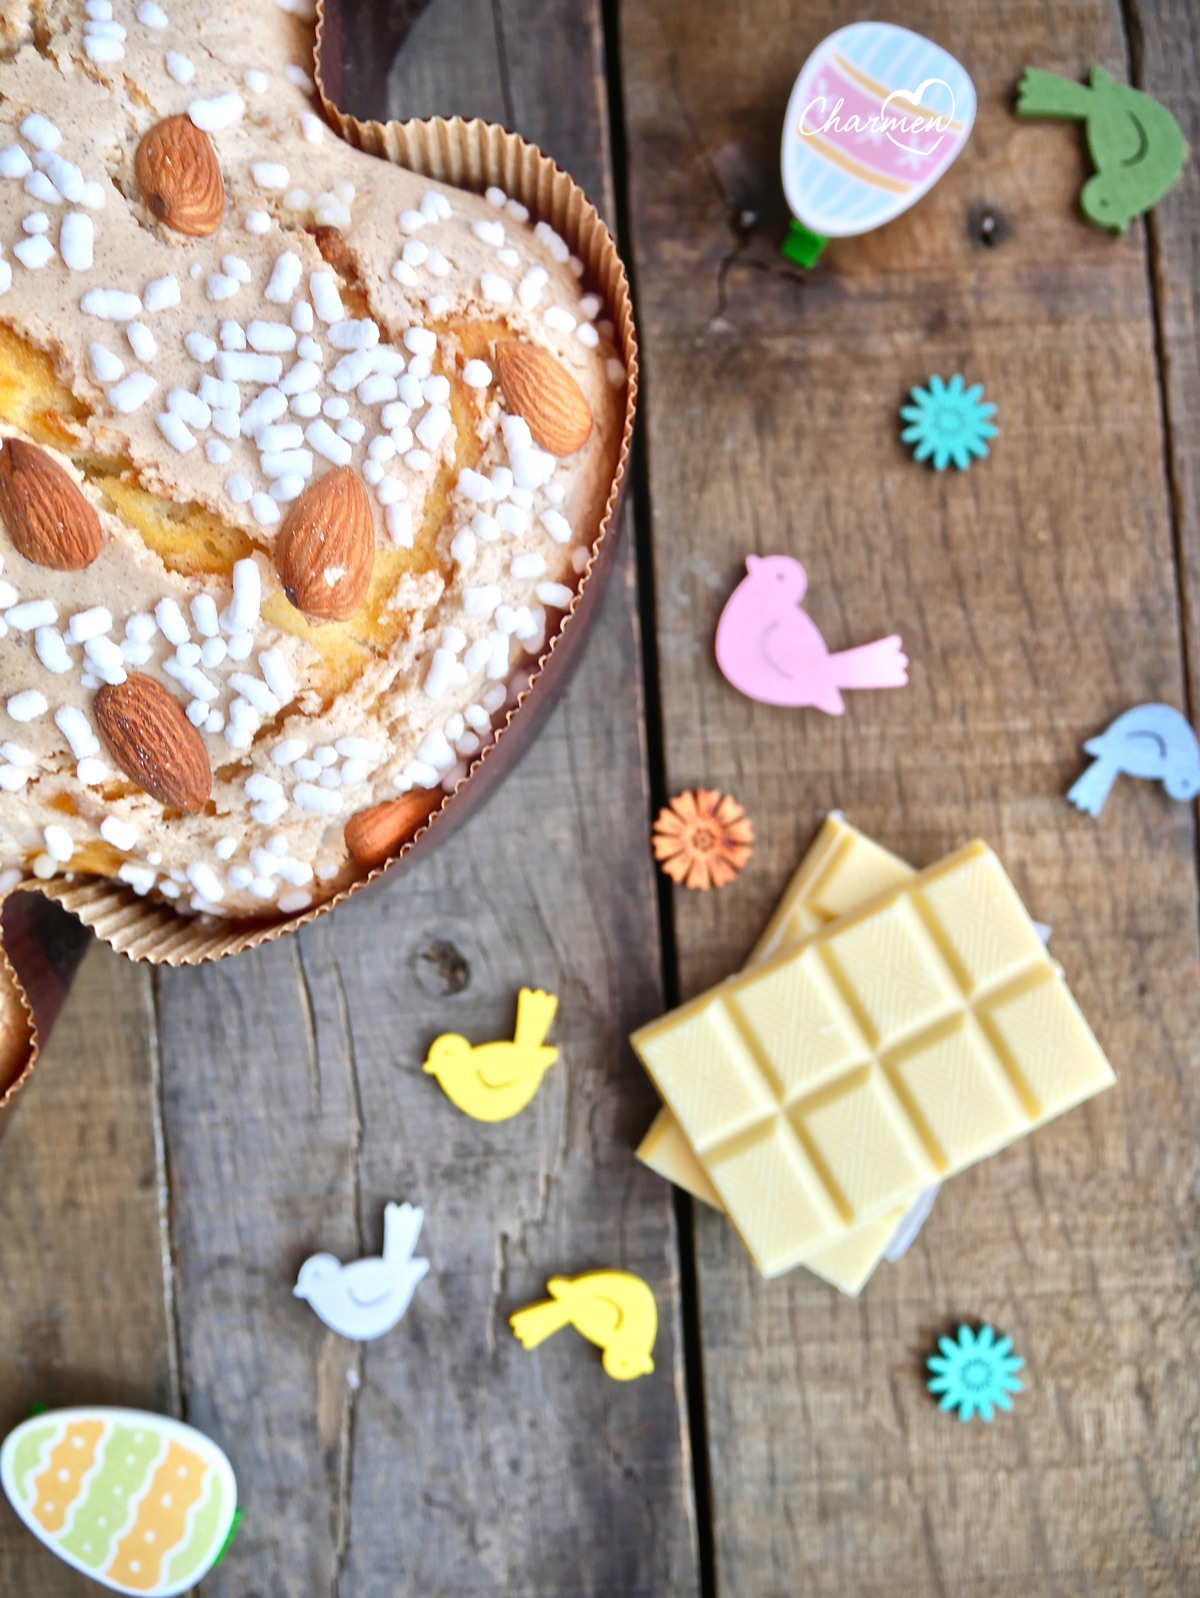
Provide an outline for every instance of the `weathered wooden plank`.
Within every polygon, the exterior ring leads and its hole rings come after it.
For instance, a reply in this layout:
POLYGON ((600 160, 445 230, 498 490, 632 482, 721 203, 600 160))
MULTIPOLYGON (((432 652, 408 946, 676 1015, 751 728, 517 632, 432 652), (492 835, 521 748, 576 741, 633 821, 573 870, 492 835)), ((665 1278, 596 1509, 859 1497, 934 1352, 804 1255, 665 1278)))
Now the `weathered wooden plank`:
POLYGON ((337 26, 337 46, 343 53, 343 111, 367 119, 377 116, 388 99, 387 79, 411 31, 433 0, 386 0, 386 2, 353 8, 348 16, 340 8, 326 7, 326 23, 337 26))
POLYGON ((948 1185, 912 1254, 851 1303, 804 1274, 764 1284, 722 1219, 701 1213, 696 1243, 721 1598, 779 1592, 1062 1594, 1186 1591, 1197 1564, 1196 1348, 1197 912, 1194 815, 1144 785, 1124 784, 1098 823, 1076 816, 1061 797, 1080 767, 1079 743, 1129 704, 1160 697, 1181 704, 1184 680, 1144 234, 1101 236, 1079 218, 1075 196, 1087 172, 1077 129, 1014 120, 1011 89, 1028 61, 1076 75, 1095 60, 1124 71, 1118 7, 922 3, 881 12, 933 36, 968 65, 981 92, 978 128, 959 164, 917 210, 873 238, 835 245, 807 280, 775 255, 785 219, 776 170, 787 90, 810 48, 845 17, 831 5, 721 7, 652 0, 621 8, 634 254, 641 296, 656 593, 669 786, 723 785, 748 804, 760 837, 758 856, 736 888, 674 898, 682 990, 688 995, 739 965, 824 810, 836 805, 891 847, 922 864, 977 833, 997 846, 1034 913, 1054 926, 1054 949, 1119 1072, 1116 1091, 948 1185), (719 679, 711 660, 712 628, 747 550, 791 552, 809 569, 811 612, 833 648, 900 630, 913 663, 906 691, 855 697, 841 720, 750 705, 719 679), (922 1389, 921 1358, 945 1328, 976 1317, 1004 1326, 1029 1362, 1028 1392, 990 1430, 942 1418, 922 1389), (987 385, 1002 431, 988 463, 940 478, 904 458, 896 412, 910 384, 957 370, 987 385))
POLYGON ((306 934, 203 970, 160 973, 164 1122, 169 1160, 185 1416, 223 1446, 235 1464, 246 1519, 229 1562, 209 1580, 215 1591, 332 1592, 344 1537, 343 1479, 356 1356, 351 1346, 329 1335, 289 1292, 303 1258, 318 1248, 351 1258, 361 1250, 356 1215, 357 1090, 346 1019, 326 949, 334 928, 328 921, 306 934))
POLYGON ((649 927, 648 879, 619 869, 630 814, 645 814, 633 723, 609 718, 613 694, 636 696, 627 571, 576 683, 520 770, 451 848, 295 938, 211 969, 162 974, 165 1112, 173 1187, 186 1414, 221 1440, 237 1463, 248 1516, 233 1557, 209 1582, 215 1592, 335 1590, 366 1596, 427 1587, 459 1594, 684 1593, 693 1585, 688 1486, 677 1394, 674 1257, 668 1197, 631 1157, 651 1101, 622 1044, 630 1027, 661 1004, 649 927), (655 1285, 663 1312, 654 1385, 611 1384, 588 1346, 565 1335, 531 1357, 508 1334, 506 1315, 541 1292, 547 1275, 606 1263, 637 1269, 655 1285), (440 1030, 460 1029, 480 1040, 510 1031, 516 989, 529 981, 557 991, 566 1069, 553 1071, 529 1112, 491 1130, 462 1118, 419 1070, 427 1045, 440 1030), (379 1250, 383 1204, 408 1198, 428 1211, 421 1247, 433 1264, 400 1331, 355 1355, 289 1295, 300 1260, 318 1248, 346 1257, 379 1250))
POLYGON ((1197 636, 1197 607, 1200 602, 1200 258, 1200 174, 1196 154, 1200 147, 1200 20, 1194 7, 1179 0, 1152 0, 1132 12, 1136 26, 1130 42, 1133 82, 1168 106, 1178 121, 1193 154, 1178 184, 1148 218, 1154 289, 1159 317, 1163 382, 1176 530, 1184 581, 1184 617, 1193 713, 1200 693, 1200 640, 1197 636))
MULTIPOLYGON (((213 1594, 341 1592, 347 1598, 425 1591, 468 1595, 687 1594, 695 1585, 690 1483, 675 1322, 676 1269, 670 1197, 631 1156, 652 1100, 624 1042, 629 1029, 661 1006, 654 885, 638 840, 647 812, 632 549, 628 543, 581 671, 520 769, 448 848, 294 938, 213 969, 161 973, 164 1103, 174 1205, 183 1388, 187 1417, 223 1442, 238 1469, 247 1519, 228 1562, 204 1584, 213 1594), (595 1351, 569 1333, 528 1356, 509 1334, 506 1315, 542 1293, 547 1274, 622 1264, 651 1280, 663 1309, 655 1379, 625 1386, 604 1377, 595 1351), (561 995, 556 1035, 565 1052, 528 1112, 491 1129, 463 1119, 419 1068, 435 1034, 457 1027, 478 1041, 510 1032, 518 987, 538 983, 561 995), (380 1249, 383 1203, 394 1198, 426 1207, 420 1250, 433 1264, 399 1330, 359 1352, 334 1337, 289 1293, 302 1258, 318 1248, 348 1258, 380 1249)), ((595 7, 587 7, 592 51, 559 118, 552 82, 538 90, 530 63, 515 55, 484 86, 516 109, 516 122, 601 189, 606 157, 595 7)), ((413 72, 445 110, 476 111, 478 38, 452 29, 413 72)), ((503 18, 567 19, 582 7, 507 4, 503 18)), ((408 48, 415 52, 438 7, 419 20, 408 48)))
POLYGON ((629 818, 646 812, 632 725, 606 722, 613 695, 636 694, 627 592, 616 592, 578 682, 516 777, 467 831, 460 846, 435 857, 394 893, 343 917, 338 956, 353 1025, 363 1104, 362 1223, 372 1237, 388 1197, 426 1198, 431 1279, 411 1313, 411 1332, 367 1350, 356 1428, 348 1591, 369 1596, 427 1589, 463 1594, 683 1594, 694 1585, 677 1393, 678 1353, 672 1309, 677 1293, 669 1211, 631 1152, 651 1104, 624 1045, 625 1028, 662 1001, 648 943, 647 875, 627 870, 629 818), (428 1042, 442 1030, 460 1030, 479 1040, 510 1035, 515 991, 525 982, 557 991, 565 1071, 555 1067, 528 1112, 493 1129, 465 1120, 418 1072, 428 1042), (523 1352, 506 1327, 508 1313, 541 1295, 547 1276, 608 1263, 643 1273, 656 1289, 663 1317, 653 1380, 619 1385, 602 1376, 593 1350, 565 1333, 534 1355, 523 1352))
MULTIPOLYGON (((180 1400, 164 1267, 167 1262, 163 1174, 158 1141, 157 1062, 150 974, 95 944, 84 963, 53 1035, 4 1133, 0 1162, 0 1435, 25 1418, 34 1403, 55 1407, 78 1403, 117 1403, 174 1413, 180 1400)), ((95 1587, 40 1548, 0 1497, 0 1592, 58 1598, 94 1592, 95 1587)))
POLYGON ((388 113, 398 118, 461 115, 510 124, 510 97, 506 91, 498 10, 490 0, 437 0, 417 17, 387 76, 388 113))
POLYGON ((418 16, 388 75, 389 114, 401 118, 436 115, 474 117, 500 122, 515 130, 567 167, 603 212, 611 215, 601 11, 599 4, 563 4, 561 0, 437 0, 418 16))

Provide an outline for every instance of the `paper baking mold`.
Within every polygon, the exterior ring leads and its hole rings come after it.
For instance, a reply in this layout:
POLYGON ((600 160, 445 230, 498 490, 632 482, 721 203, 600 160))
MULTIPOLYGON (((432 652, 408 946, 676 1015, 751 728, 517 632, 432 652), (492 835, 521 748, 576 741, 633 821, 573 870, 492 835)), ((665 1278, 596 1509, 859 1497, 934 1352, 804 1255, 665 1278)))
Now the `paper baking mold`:
MULTIPOLYGON (((31 922, 23 901, 33 892, 58 902, 119 953, 134 959, 175 966, 199 964, 259 946, 318 918, 387 872, 396 872, 438 845, 485 800, 525 751, 581 656, 602 587, 612 569, 620 499, 631 445, 638 388, 638 352, 628 280, 609 229, 579 186, 535 145, 499 126, 476 120, 437 118, 385 123, 359 120, 338 110, 343 90, 340 12, 318 0, 315 80, 326 116, 350 145, 439 181, 479 193, 494 185, 553 227, 583 264, 585 277, 605 302, 627 376, 621 445, 603 514, 574 596, 520 689, 515 685, 503 720, 453 791, 443 797, 390 861, 367 872, 339 895, 293 918, 240 923, 179 915, 168 905, 140 898, 126 885, 111 879, 60 876, 25 883, 4 902, 3 928, 31 922)), ((26 991, 20 957, 27 937, 8 944, 0 981, 15 973, 16 990, 0 1014, 11 1012, 18 1039, 0 1051, 0 1119, 31 1074, 50 1016, 37 1010, 38 987, 26 991)))

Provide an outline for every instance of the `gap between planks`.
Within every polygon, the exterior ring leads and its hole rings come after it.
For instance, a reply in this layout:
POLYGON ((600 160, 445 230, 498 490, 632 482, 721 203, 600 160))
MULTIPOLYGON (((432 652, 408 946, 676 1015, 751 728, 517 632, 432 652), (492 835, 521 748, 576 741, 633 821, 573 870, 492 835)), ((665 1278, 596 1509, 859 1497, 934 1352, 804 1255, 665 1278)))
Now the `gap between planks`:
MULTIPOLYGON (((683 1345, 687 1431, 696 1519, 700 1598, 717 1598, 715 1535, 694 1228, 694 1204, 690 1195, 677 1187, 673 1199, 680 1290, 679 1319, 683 1345)), ((643 371, 640 420, 628 473, 630 504, 627 521, 635 549, 637 580, 637 616, 641 643, 646 756, 650 809, 644 820, 646 848, 655 816, 668 801, 652 547, 645 416, 646 388, 643 371)), ((638 308, 638 287, 634 268, 628 186, 628 163, 620 36, 620 0, 601 0, 615 233, 628 276, 636 320, 638 308)), ((654 867, 664 1005, 671 1010, 681 1001, 671 882, 654 867)))

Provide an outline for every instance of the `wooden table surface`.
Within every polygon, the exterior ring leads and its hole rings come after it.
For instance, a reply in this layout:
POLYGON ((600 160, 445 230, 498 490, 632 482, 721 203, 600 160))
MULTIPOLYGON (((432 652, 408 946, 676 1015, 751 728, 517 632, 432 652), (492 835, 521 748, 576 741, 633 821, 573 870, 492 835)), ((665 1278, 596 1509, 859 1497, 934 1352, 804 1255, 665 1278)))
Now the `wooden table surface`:
MULTIPOLYGON (((620 229, 636 281, 645 378, 641 444, 619 570, 580 672, 524 764, 449 848, 294 937, 205 970, 149 971, 94 946, 0 1150, 0 1428, 42 1404, 126 1403, 182 1415, 222 1444, 236 1465, 246 1522, 205 1598, 744 1598, 1198 1594, 1200 1590, 1200 954, 1196 814, 1147 784, 1121 783, 1096 823, 1064 803, 1086 738, 1138 701, 1193 706, 1200 689, 1200 180, 1195 162, 1152 219, 1115 238, 1084 224, 1076 200, 1088 167, 1077 127, 1013 118, 1013 86, 1027 63, 1079 77, 1095 62, 1164 99, 1200 150, 1199 17, 1188 0, 889 0, 863 10, 930 34, 966 64, 979 93, 970 145, 936 191, 878 234, 837 244, 808 276, 780 258, 779 134, 790 84, 813 45, 856 13, 826 0, 439 0, 409 3, 364 14, 358 112, 478 114, 514 125, 570 168, 620 229), (656 1101, 625 1040, 631 1028, 740 965, 824 812, 833 807, 917 864, 982 835, 1003 857, 1118 1071, 1118 1088, 948 1184, 912 1251, 851 1302, 803 1271, 764 1283, 723 1218, 676 1195, 632 1157, 656 1101), (809 569, 811 613, 835 646, 899 630, 913 664, 907 691, 858 696, 842 719, 751 705, 723 682, 712 663, 713 625, 749 551, 792 553, 809 569), (504 1035, 523 982, 558 992, 563 1056, 526 1115, 490 1130, 460 1117, 418 1070, 435 1032, 504 1035), (430 1270, 400 1331, 364 1348, 329 1335, 290 1289, 308 1252, 376 1252, 387 1199, 422 1203, 430 1270), (554 1271, 628 1267, 653 1284, 662 1317, 653 1379, 611 1383, 586 1344, 567 1334, 527 1355, 505 1324, 554 1271), (667 889, 648 859, 649 818, 667 794, 700 783, 735 793, 754 818, 758 851, 737 884, 712 896, 667 889), (1005 1329, 1028 1362, 1027 1391, 991 1428, 941 1416, 923 1388, 922 1358, 943 1331, 984 1318, 1005 1329), (1001 430, 990 459, 964 475, 916 468, 898 443, 897 409, 910 385, 955 370, 986 384, 1001 430), (403 19, 421 13, 385 81, 403 19)), ((95 1590, 37 1546, 0 1507, 0 1593, 59 1598, 95 1590)))

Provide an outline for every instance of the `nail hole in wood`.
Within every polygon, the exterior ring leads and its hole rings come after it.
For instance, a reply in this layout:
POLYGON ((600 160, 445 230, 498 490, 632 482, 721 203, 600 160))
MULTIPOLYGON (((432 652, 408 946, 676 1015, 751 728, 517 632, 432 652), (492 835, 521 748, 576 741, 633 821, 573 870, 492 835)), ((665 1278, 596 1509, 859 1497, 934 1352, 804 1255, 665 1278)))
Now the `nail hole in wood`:
POLYGON ((968 233, 973 242, 986 248, 993 248, 1007 239, 1010 235, 1010 228, 1003 216, 992 207, 984 205, 971 210, 968 221, 968 233))
POLYGON ((415 969, 418 984, 424 992, 437 997, 450 996, 461 992, 469 985, 470 969, 466 959, 453 943, 447 940, 436 940, 417 955, 415 969))

